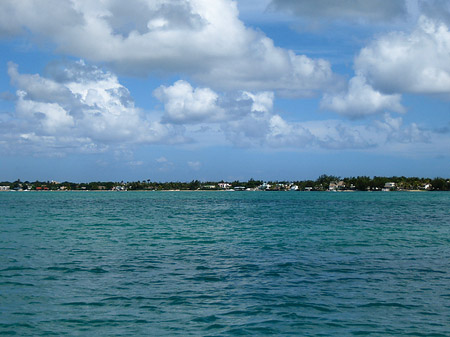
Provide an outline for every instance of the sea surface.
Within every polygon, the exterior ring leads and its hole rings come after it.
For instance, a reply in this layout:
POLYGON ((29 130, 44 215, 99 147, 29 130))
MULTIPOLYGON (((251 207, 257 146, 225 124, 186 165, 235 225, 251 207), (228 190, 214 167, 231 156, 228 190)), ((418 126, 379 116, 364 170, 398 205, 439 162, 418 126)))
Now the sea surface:
POLYGON ((229 336, 252 335, 304 336, 450 336, 450 192, 362 192, 344 193, 316 192, 2 192, 0 196, 0 335, 35 336, 229 336))

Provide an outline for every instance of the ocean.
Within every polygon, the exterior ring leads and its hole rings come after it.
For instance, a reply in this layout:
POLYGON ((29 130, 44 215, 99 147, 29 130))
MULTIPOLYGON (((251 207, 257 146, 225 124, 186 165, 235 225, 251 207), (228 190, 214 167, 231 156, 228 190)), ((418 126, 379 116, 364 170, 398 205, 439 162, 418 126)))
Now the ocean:
POLYGON ((35 336, 51 335, 90 336, 227 336, 253 335, 302 336, 450 336, 450 192, 354 192, 350 193, 312 192, 1 192, 0 197, 0 335, 35 336))

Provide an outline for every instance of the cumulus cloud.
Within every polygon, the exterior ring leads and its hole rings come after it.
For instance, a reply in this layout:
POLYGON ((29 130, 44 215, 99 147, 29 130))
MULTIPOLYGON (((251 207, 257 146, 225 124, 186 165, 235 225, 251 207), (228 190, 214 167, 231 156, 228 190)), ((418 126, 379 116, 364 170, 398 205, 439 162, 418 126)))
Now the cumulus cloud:
POLYGON ((0 33, 6 36, 28 32, 37 37, 47 39, 54 43, 59 52, 98 62, 107 62, 123 73, 142 75, 161 72, 184 72, 207 86, 222 89, 236 89, 252 91, 271 91, 300 96, 310 95, 336 81, 329 62, 321 59, 314 59, 275 46, 272 40, 262 33, 247 27, 239 20, 236 3, 229 0, 183 0, 179 1, 161 0, 134 0, 125 4, 118 0, 96 2, 81 0, 58 0, 25 1, 5 0, 0 3, 0 33))
POLYGON ((322 108, 332 110, 351 118, 356 118, 388 111, 399 112, 406 112, 401 103, 401 94, 407 93, 420 94, 431 94, 449 96, 450 92, 450 32, 448 26, 441 21, 422 16, 418 20, 417 27, 410 33, 394 32, 381 36, 362 49, 355 59, 355 75, 349 82, 347 91, 338 93, 325 93, 320 104, 322 108))
POLYGON ((252 111, 268 112, 272 111, 273 108, 274 94, 273 92, 261 92, 255 93, 247 92, 243 92, 242 97, 242 99, 249 99, 252 101, 251 110, 252 111))
MULTIPOLYGON (((216 138, 218 132, 223 134, 227 140, 239 147, 252 146, 289 147, 301 146, 307 143, 309 136, 308 131, 301 128, 294 129, 279 115, 273 112, 274 93, 266 91, 258 92, 243 91, 239 93, 224 95, 220 95, 209 88, 195 88, 186 81, 177 81, 171 87, 161 86, 153 93, 164 104, 164 111, 163 122, 170 123, 200 126, 200 129, 191 127, 187 130, 192 132, 194 138, 203 137, 198 133, 207 134, 216 138)), ((208 142, 214 142, 211 138, 208 142)))
MULTIPOLYGON (((199 99, 195 102, 191 102, 196 92, 206 91, 209 97, 214 97, 214 108, 222 112, 221 118, 212 118, 207 112, 203 118, 186 119, 189 114, 195 115, 195 111, 184 111, 184 123, 190 126, 185 130, 192 138, 209 145, 220 143, 222 137, 237 147, 252 147, 302 150, 307 149, 379 149, 386 148, 395 144, 421 144, 432 143, 434 132, 424 130, 414 123, 405 125, 401 117, 396 118, 387 113, 383 114, 380 119, 374 119, 369 124, 335 120, 327 120, 303 122, 294 122, 285 120, 282 116, 273 110, 274 92, 242 92, 233 99, 214 92, 207 88, 195 88, 186 81, 179 81, 168 87, 161 89, 176 88, 177 95, 165 97, 167 101, 163 101, 165 111, 170 110, 172 105, 183 107, 188 100, 190 106, 197 107, 201 111, 212 111, 204 108, 208 100, 199 99), (185 99, 178 93, 182 92, 186 95, 185 99), (184 89, 179 91, 180 84, 184 89)), ((399 104, 400 97, 396 95, 383 95, 375 91, 360 78, 352 79, 348 94, 341 96, 331 97, 328 103, 325 99, 323 104, 336 104, 336 108, 340 108, 342 113, 348 114, 352 117, 357 117, 370 112, 359 110, 371 107, 370 113, 378 112, 383 109, 402 112, 404 108, 399 104)))
POLYGON ((169 86, 161 86, 154 91, 154 96, 164 104, 164 114, 162 120, 167 123, 184 124, 216 123, 240 119, 253 112, 260 113, 268 113, 272 111, 274 98, 274 92, 251 92, 245 91, 219 95, 218 93, 209 88, 203 87, 194 88, 188 81, 180 80, 169 86))
POLYGON ((361 117, 386 111, 404 112, 405 110, 401 103, 401 95, 395 94, 387 95, 376 90, 366 83, 366 79, 362 76, 355 76, 350 80, 347 92, 336 94, 325 94, 321 103, 321 108, 328 109, 338 112, 340 114, 353 118, 361 117))
POLYGON ((450 94, 450 33, 449 28, 445 23, 422 16, 419 20, 418 27, 410 34, 395 32, 388 34, 377 39, 361 50, 355 61, 355 67, 356 73, 366 78, 369 84, 377 90, 388 93, 446 94, 450 94))
POLYGON ((18 1, 10 0, 2 0, 0 4, 0 36, 15 36, 26 33, 27 29, 36 34, 43 36, 52 36, 55 34, 64 34, 70 31, 72 26, 83 25, 83 15, 76 10, 70 1, 48 0, 37 1, 29 0, 18 1), (45 15, 41 15, 38 13, 45 13, 45 15), (59 32, 54 31, 59 29, 59 32))
POLYGON ((160 101, 164 103, 164 107, 165 113, 164 120, 173 123, 194 123, 200 121, 216 121, 224 119, 224 110, 217 105, 218 96, 214 91, 209 88, 193 88, 190 83, 180 80, 168 87, 162 86, 155 90, 154 94, 160 101))
POLYGON ((11 131, 24 142, 43 143, 43 148, 48 148, 49 142, 61 147, 75 147, 79 144, 84 144, 80 149, 97 149, 113 144, 160 143, 168 143, 180 141, 180 137, 173 127, 148 118, 140 109, 136 108, 128 90, 120 83, 114 74, 102 71, 95 67, 86 66, 82 60, 72 66, 51 68, 49 72, 53 74, 53 79, 37 75, 23 74, 19 73, 17 64, 8 63, 8 73, 13 84, 17 87, 14 117, 15 123, 11 131))
POLYGON ((427 148, 430 152, 442 147, 442 137, 433 132, 422 129, 414 123, 404 124, 402 117, 395 118, 388 114, 368 124, 357 124, 346 121, 334 120, 329 120, 298 122, 288 122, 279 115, 273 114, 257 118, 253 115, 242 120, 229 123, 224 130, 229 140, 237 146, 278 148, 300 150, 324 150, 358 150, 387 151, 400 147, 412 149, 419 145, 427 148))
POLYGON ((221 129, 227 139, 232 142, 235 146, 242 147, 258 147, 281 148, 303 148, 310 145, 312 138, 310 132, 297 123, 288 123, 278 114, 276 114, 271 111, 264 111, 252 110, 251 112, 243 116, 239 119, 234 120, 221 124, 221 129))
POLYGON ((383 117, 368 124, 357 124, 344 121, 335 120, 313 121, 299 123, 299 125, 310 132, 312 136, 312 142, 310 146, 327 149, 370 149, 382 151, 400 144, 408 145, 412 148, 418 144, 424 144, 428 143, 431 149, 433 133, 426 130, 422 130, 414 123, 405 125, 401 117, 394 118, 390 114, 386 113, 383 117))
POLYGON ((363 0, 342 0, 338 1, 330 0, 317 0, 313 1, 307 0, 271 0, 270 8, 287 11, 304 18, 323 18, 336 20, 369 21, 388 21, 407 15, 407 8, 404 0, 392 0, 388 1, 382 0, 373 0, 369 1, 363 0))

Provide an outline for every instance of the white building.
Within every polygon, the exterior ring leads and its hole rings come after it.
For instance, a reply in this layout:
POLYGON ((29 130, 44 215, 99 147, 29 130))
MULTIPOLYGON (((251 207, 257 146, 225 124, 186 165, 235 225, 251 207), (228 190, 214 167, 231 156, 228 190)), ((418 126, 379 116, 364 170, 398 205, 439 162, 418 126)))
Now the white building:
POLYGON ((390 191, 394 189, 395 189, 396 185, 394 182, 387 182, 382 189, 382 191, 390 191))
POLYGON ((231 184, 227 183, 219 183, 218 185, 220 189, 227 189, 231 188, 231 184))
POLYGON ((264 184, 258 187, 260 190, 269 190, 271 187, 271 185, 266 183, 262 183, 264 184))

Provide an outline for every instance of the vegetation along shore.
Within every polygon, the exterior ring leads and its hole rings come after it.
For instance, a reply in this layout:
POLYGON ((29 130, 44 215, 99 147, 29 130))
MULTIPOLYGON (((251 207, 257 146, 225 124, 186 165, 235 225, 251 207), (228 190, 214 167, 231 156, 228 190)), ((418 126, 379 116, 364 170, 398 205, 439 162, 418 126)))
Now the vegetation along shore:
POLYGON ((23 181, 19 179, 13 182, 5 181, 0 183, 0 191, 57 191, 80 190, 105 190, 116 191, 143 190, 147 191, 170 190, 251 190, 278 191, 450 191, 450 179, 435 177, 437 178, 399 177, 373 177, 363 176, 343 178, 324 174, 313 180, 281 181, 264 181, 251 179, 247 181, 205 181, 193 180, 189 182, 155 182, 150 179, 138 181, 124 182, 102 181, 83 183, 48 181, 23 181))

